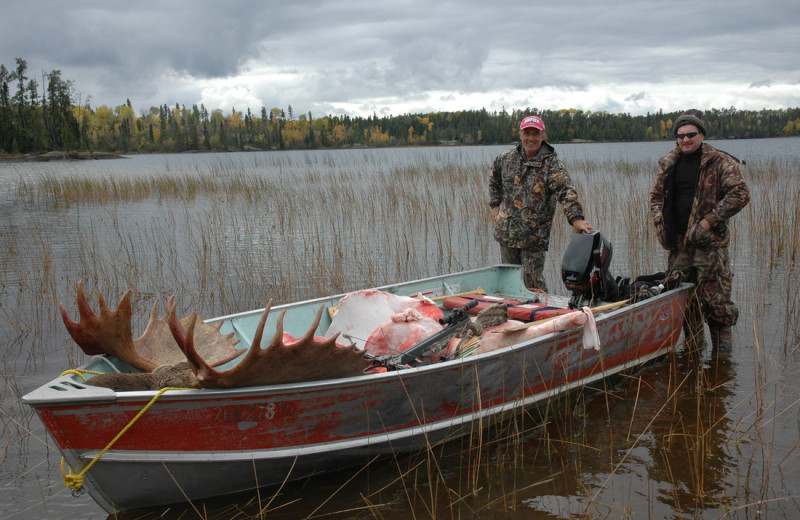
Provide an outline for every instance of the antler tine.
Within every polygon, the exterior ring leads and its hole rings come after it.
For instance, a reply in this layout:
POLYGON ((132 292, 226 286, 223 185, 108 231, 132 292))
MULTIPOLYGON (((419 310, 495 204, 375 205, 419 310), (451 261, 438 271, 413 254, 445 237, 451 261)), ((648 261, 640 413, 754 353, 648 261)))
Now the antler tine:
MULTIPOLYGON (((324 306, 320 306, 313 322, 303 336, 293 343, 293 345, 301 346, 306 344, 314 339, 316 330, 320 322, 324 306)), ((287 347, 283 342, 284 320, 286 309, 283 309, 276 322, 276 329, 268 348, 276 346, 287 347)), ((272 301, 271 299, 262 316, 253 340, 253 345, 260 346, 264 328, 268 314, 272 306, 272 301)), ((331 343, 335 341, 336 336, 333 336, 331 343)))
POLYGON ((192 312, 187 318, 187 324, 188 332, 177 318, 176 309, 176 305, 174 301, 174 296, 171 296, 167 303, 167 319, 169 328, 177 344, 192 365, 196 367, 196 364, 192 358, 198 358, 196 350, 194 346, 194 331, 197 318, 196 312, 192 312))
MULTIPOLYGON (((79 318, 90 317, 96 315, 91 308, 85 293, 82 279, 78 281, 77 290, 77 296, 76 300, 78 307, 79 314, 79 318)), ((102 302, 101 309, 101 313, 103 306, 105 303, 102 298, 102 294, 101 293, 99 301, 102 302)))
POLYGON ((150 315, 146 326, 142 336, 146 336, 154 330, 158 325, 158 317, 157 313, 158 301, 157 298, 152 305, 150 315))
MULTIPOLYGON (((159 300, 155 299, 151 308, 150 317, 149 322, 156 321, 154 320, 158 319, 157 313, 158 301, 159 300)), ((171 296, 168 302, 174 300, 174 296, 171 296)))
MULTIPOLYGON (((305 348, 306 345, 312 343, 312 341, 317 344, 319 348, 324 349, 336 344, 340 332, 338 332, 332 336, 321 341, 316 341, 316 330, 319 325, 324 309, 324 305, 321 305, 317 312, 314 320, 305 334, 290 346, 286 345, 282 345, 286 348, 305 348)), ((282 322, 282 317, 278 320, 282 322)))
POLYGON ((312 324, 308 330, 304 335, 302 339, 303 341, 307 341, 311 339, 315 336, 316 330, 319 325, 324 308, 324 305, 321 305, 318 310, 316 314, 315 319, 312 324))
MULTIPOLYGON (((249 350, 245 357, 245 359, 252 355, 249 353, 256 349, 260 349, 263 333, 267 318, 273 305, 273 299, 270 299, 265 308, 258 324, 249 350)), ((278 326, 280 329, 280 334, 282 335, 282 314, 278 321, 278 326)))
POLYGON ((275 328, 275 332, 271 341, 267 349, 262 349, 265 351, 270 348, 277 346, 284 346, 283 338, 284 332, 284 320, 286 309, 283 309, 279 315, 277 319, 275 328))
MULTIPOLYGON (((98 292, 98 304, 100 308, 101 314, 105 312, 111 312, 103 296, 102 292, 98 292)), ((130 289, 123 294, 123 299, 127 295, 130 300, 130 289)), ((79 284, 79 286, 82 290, 82 280, 79 284)))

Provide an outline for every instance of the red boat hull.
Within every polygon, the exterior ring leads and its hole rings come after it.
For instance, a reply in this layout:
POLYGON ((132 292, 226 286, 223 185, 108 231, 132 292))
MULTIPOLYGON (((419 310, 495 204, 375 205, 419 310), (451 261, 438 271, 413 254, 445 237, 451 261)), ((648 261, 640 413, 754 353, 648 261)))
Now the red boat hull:
MULTIPOLYGON (((93 496, 109 513, 233 493, 364 463, 376 457, 415 450, 465 434, 477 424, 507 418, 510 413, 644 363, 669 351, 678 342, 689 285, 596 318, 601 349, 584 348, 582 330, 552 334, 493 352, 407 370, 318 382, 221 390, 166 391, 87 471, 85 485, 93 496)), ((58 378, 24 397, 34 407, 75 473, 92 462, 154 397, 154 392, 119 393, 82 384, 70 376, 58 378)))

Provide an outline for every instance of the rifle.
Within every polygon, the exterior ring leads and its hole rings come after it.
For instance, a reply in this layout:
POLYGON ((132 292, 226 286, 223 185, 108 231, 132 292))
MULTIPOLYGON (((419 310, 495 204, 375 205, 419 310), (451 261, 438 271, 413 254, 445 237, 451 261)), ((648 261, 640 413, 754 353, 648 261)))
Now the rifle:
POLYGON ((465 325, 471 320, 467 312, 478 304, 478 300, 472 300, 464 306, 454 309, 449 316, 439 319, 439 323, 445 326, 442 330, 428 337, 406 350, 398 354, 378 356, 373 357, 373 364, 371 368, 384 367, 388 370, 397 370, 414 367, 422 363, 422 359, 428 358, 444 349, 452 338, 463 330, 465 325))

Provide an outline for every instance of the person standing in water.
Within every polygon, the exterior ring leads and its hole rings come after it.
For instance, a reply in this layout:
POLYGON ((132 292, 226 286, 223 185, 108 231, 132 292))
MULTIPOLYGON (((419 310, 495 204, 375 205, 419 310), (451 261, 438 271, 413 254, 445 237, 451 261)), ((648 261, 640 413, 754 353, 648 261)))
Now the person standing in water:
POLYGON ((494 225, 494 236, 500 245, 502 262, 521 265, 525 287, 547 291, 543 275, 546 253, 548 249, 551 229, 557 202, 561 204, 568 221, 576 233, 594 229, 584 218, 583 208, 578 199, 578 194, 568 173, 553 147, 546 142, 545 123, 540 117, 533 115, 523 118, 520 124, 520 144, 498 156, 493 162, 489 182, 489 204, 494 225))
POLYGON ((731 298, 732 274, 729 264, 728 248, 730 241, 729 220, 750 202, 749 189, 740 171, 738 160, 704 142, 707 131, 700 111, 692 109, 681 114, 674 123, 672 131, 676 139, 676 147, 660 159, 655 184, 650 194, 650 210, 659 242, 668 252, 668 270, 680 270, 688 281, 696 285, 687 308, 684 329, 687 340, 696 340, 700 345, 704 336, 703 320, 709 325, 713 351, 720 352, 730 351, 732 344, 732 327, 737 323, 739 310, 731 298))

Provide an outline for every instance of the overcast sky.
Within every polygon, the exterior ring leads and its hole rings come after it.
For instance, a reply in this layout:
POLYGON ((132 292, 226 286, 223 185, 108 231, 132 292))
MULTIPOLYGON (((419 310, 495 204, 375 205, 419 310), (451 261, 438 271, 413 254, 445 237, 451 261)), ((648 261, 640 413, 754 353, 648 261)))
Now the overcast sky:
POLYGON ((27 60, 28 74, 42 84, 41 73, 61 69, 62 79, 74 82, 77 102, 116 107, 130 100, 137 113, 162 105, 200 105, 225 112, 292 107, 294 114, 394 115, 472 109, 572 108, 638 115, 646 112, 720 108, 754 109, 800 107, 800 2, 793 0, 590 0, 541 2, 537 0, 179 0, 0 0, 0 64, 13 71, 17 57, 27 60))

